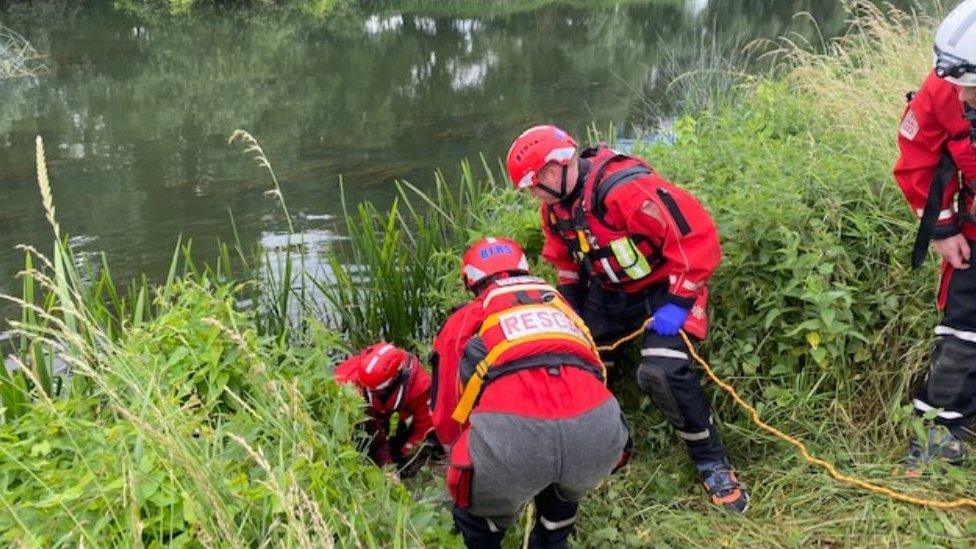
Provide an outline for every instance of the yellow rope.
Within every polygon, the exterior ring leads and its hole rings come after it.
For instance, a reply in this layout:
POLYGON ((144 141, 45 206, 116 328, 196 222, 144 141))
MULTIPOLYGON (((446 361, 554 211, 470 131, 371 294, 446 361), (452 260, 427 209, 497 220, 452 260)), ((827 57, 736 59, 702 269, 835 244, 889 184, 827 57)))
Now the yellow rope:
MULTIPOLYGON (((739 406, 748 412, 753 423, 763 430, 796 447, 807 462, 818 466, 825 470, 837 481, 871 492, 885 495, 894 500, 941 509, 953 509, 967 506, 976 510, 976 500, 969 498, 960 498, 949 501, 931 500, 910 495, 867 481, 841 473, 831 463, 812 455, 804 444, 798 439, 771 426, 760 419, 758 411, 743 399, 731 385, 725 382, 716 375, 710 366, 696 351, 693 344, 683 329, 680 334, 694 360, 702 367, 709 379, 730 395, 739 406)), ((601 352, 611 351, 623 344, 636 338, 644 331, 652 320, 648 318, 639 329, 623 337, 610 345, 597 347, 601 352)))
POLYGON ((610 352, 615 350, 620 346, 638 337, 645 331, 652 321, 653 317, 646 320, 639 328, 628 334, 620 338, 610 345, 598 346, 597 349, 600 352, 610 352))

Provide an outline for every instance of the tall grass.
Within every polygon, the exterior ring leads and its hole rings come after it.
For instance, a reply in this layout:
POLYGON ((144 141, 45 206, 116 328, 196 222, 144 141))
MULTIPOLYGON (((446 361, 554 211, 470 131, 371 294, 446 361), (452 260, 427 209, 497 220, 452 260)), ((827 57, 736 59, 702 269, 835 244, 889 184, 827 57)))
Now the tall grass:
POLYGON ((25 311, 12 332, 20 340, 19 369, 0 378, 0 397, 5 415, 0 430, 0 539, 5 545, 26 546, 102 545, 289 546, 303 547, 345 545, 380 547, 442 543, 448 535, 441 512, 430 504, 414 503, 404 488, 367 463, 356 450, 356 423, 362 415, 360 396, 331 382, 331 342, 337 339, 320 323, 306 327, 320 345, 313 348, 289 347, 273 334, 261 335, 256 329, 255 312, 239 311, 236 304, 242 286, 208 269, 195 270, 188 247, 178 247, 167 282, 152 292, 142 283, 122 297, 105 269, 99 279, 83 284, 58 222, 41 142, 38 138, 38 182, 54 245, 50 257, 27 249, 23 298, 13 298, 25 311), (60 376, 71 384, 71 391, 53 391, 54 359, 71 368, 60 376))
POLYGON ((483 175, 477 177, 468 161, 462 163, 458 183, 448 183, 441 174, 436 174, 433 190, 427 193, 406 182, 399 183, 399 198, 388 212, 379 212, 370 203, 358 204, 353 212, 343 199, 346 243, 330 255, 330 265, 334 278, 326 283, 315 282, 330 304, 325 317, 335 329, 347 334, 354 344, 362 345, 381 337, 415 349, 425 349, 448 312, 464 299, 460 283, 459 258, 466 245, 483 234, 481 228, 504 226, 511 230, 522 226, 522 236, 540 243, 533 219, 528 223, 514 191, 504 189, 482 158, 483 175))

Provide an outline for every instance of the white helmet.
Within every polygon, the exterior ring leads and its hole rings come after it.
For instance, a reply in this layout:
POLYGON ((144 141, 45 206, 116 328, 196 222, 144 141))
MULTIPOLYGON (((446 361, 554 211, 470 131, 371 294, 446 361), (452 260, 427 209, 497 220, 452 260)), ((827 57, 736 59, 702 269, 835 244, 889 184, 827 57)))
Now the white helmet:
POLYGON ((949 13, 939 26, 935 39, 935 69, 937 76, 957 85, 964 86, 976 86, 976 0, 965 0, 949 13))

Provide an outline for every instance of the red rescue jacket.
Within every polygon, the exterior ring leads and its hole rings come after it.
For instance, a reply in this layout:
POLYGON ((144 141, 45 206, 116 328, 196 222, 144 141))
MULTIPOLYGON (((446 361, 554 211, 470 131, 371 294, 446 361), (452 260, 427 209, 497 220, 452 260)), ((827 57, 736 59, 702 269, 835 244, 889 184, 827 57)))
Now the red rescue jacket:
POLYGON ((557 267, 560 284, 579 283, 581 271, 607 288, 637 293, 659 283, 667 283, 669 300, 690 309, 706 291, 706 283, 722 259, 717 230, 711 216, 692 195, 665 180, 641 159, 621 154, 602 144, 596 148, 583 151, 580 162, 581 187, 569 204, 542 205, 542 213, 545 241, 542 256, 557 267), (651 273, 636 280, 629 277, 612 252, 611 241, 629 236, 651 267, 651 273))
POLYGON ((402 448, 402 454, 407 455, 434 429, 428 403, 431 390, 431 378, 423 368, 415 357, 411 356, 407 379, 395 390, 384 399, 377 398, 358 383, 358 375, 363 353, 349 358, 336 367, 334 377, 337 382, 353 384, 360 390, 367 404, 366 412, 370 419, 367 425, 367 430, 381 441, 389 440, 390 434, 386 432, 393 413, 399 414, 398 429, 409 424, 410 431, 402 448))
MULTIPOLYGON (((953 85, 935 75, 934 71, 929 74, 922 86, 905 107, 900 124, 898 142, 900 154, 894 168, 894 177, 915 214, 920 218, 942 154, 947 151, 966 182, 976 179, 976 153, 970 137, 971 124, 964 117, 964 104, 960 101, 953 85)), ((976 240, 976 223, 961 221, 953 203, 960 190, 960 182, 957 175, 950 180, 945 189, 934 235, 936 239, 951 236, 961 231, 968 239, 976 240)), ((972 193, 967 193, 962 207, 971 212, 973 204, 972 193)))
POLYGON ((463 394, 474 376, 480 376, 480 389, 470 414, 501 413, 541 419, 554 419, 574 417, 597 407, 613 397, 602 381, 603 367, 586 327, 554 288, 538 277, 520 276, 495 280, 473 300, 453 313, 447 320, 434 341, 434 371, 435 383, 431 403, 435 431, 441 443, 447 446, 454 444, 469 425, 469 420, 457 421, 456 413, 463 394))

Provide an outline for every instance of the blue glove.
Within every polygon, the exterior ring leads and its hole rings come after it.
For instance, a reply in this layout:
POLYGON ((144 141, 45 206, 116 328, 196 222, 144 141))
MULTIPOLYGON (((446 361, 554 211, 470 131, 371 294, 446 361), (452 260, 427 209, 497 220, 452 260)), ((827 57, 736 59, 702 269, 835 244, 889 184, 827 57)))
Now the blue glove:
POLYGON ((667 303, 655 311, 653 315, 653 319, 650 327, 653 331, 662 336, 675 336, 683 326, 689 314, 689 310, 673 303, 667 303))

